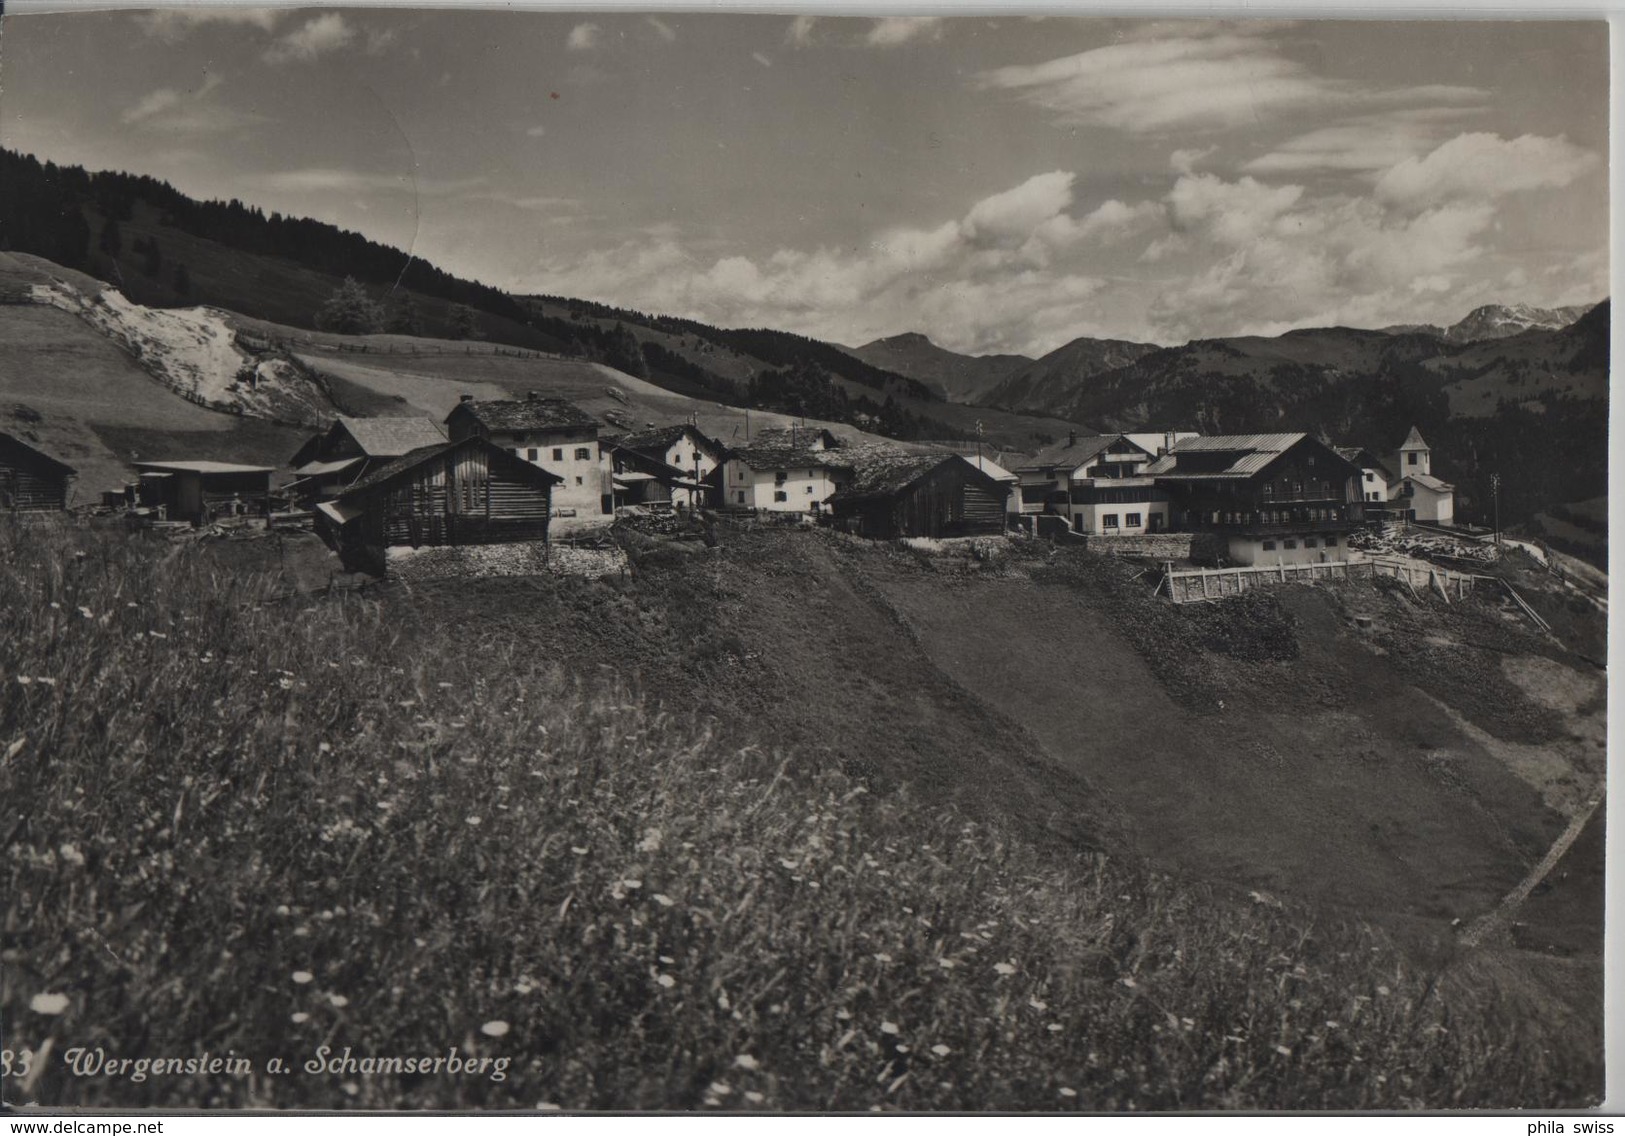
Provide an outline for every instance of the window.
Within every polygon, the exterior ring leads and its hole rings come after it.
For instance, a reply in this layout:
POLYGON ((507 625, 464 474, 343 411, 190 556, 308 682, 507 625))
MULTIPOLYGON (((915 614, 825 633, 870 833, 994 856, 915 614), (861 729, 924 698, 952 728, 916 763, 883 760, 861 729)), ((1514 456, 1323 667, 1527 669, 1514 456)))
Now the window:
POLYGON ((536 448, 529 448, 527 452, 528 460, 535 462, 539 457, 539 450, 536 448))
POLYGON ((809 484, 806 488, 806 493, 810 495, 814 492, 814 487, 809 484))
POLYGON ((1292 484, 1292 491, 1295 496, 1301 496, 1303 492, 1303 483, 1300 481, 1294 481, 1292 484))
POLYGON ((1272 498, 1274 494, 1274 486, 1272 482, 1265 482, 1263 485, 1263 497, 1267 499, 1272 498))
POLYGON ((1103 528, 1110 529, 1115 529, 1119 527, 1119 518, 1117 513, 1110 513, 1102 515, 1102 522, 1103 528))
POLYGON ((1316 538, 1312 537, 1306 537, 1303 541, 1303 546, 1306 548, 1313 548, 1317 546, 1316 538))
POLYGON ((557 461, 563 461, 563 452, 562 448, 552 448, 552 460, 557 461))
POLYGON ((747 498, 744 490, 737 490, 737 502, 743 504, 747 498))
POLYGON ((1262 551, 1276 551, 1276 542, 1273 540, 1264 540, 1261 545, 1262 551))
POLYGON ((583 477, 579 475, 575 477, 575 484, 579 486, 584 484, 583 477))
POLYGON ((783 470, 775 471, 775 484, 783 484, 787 479, 787 472, 783 470))
POLYGON ((1364 480, 1369 483, 1375 481, 1375 474, 1371 471, 1364 471, 1364 480))
POLYGON ((788 500, 788 496, 787 492, 783 490, 774 492, 774 500, 777 502, 785 502, 788 500))
POLYGON ((1332 486, 1329 480, 1321 481, 1322 492, 1323 496, 1330 497, 1332 493, 1332 486))
POLYGON ((576 460, 591 460, 591 451, 589 447, 577 447, 574 452, 574 456, 576 460))
POLYGON ((1324 545, 1329 548, 1337 547, 1338 543, 1338 539, 1336 535, 1327 535, 1324 539, 1324 545))
POLYGON ((1125 515, 1124 522, 1125 526, 1130 527, 1140 527, 1142 524, 1142 515, 1139 513, 1129 513, 1125 515))
POLYGON ((1407 465, 1414 465, 1418 464, 1418 452, 1412 451, 1407 453, 1407 465))
POLYGON ((1283 540, 1283 548, 1287 550, 1292 550, 1297 548, 1297 541, 1291 538, 1283 540))

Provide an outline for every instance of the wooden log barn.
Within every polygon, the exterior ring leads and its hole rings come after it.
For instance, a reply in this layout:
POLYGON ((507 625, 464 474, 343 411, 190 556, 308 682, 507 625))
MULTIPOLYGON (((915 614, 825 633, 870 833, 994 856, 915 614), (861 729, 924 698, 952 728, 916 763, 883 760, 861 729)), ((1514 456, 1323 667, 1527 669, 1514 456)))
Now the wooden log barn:
POLYGON ((46 454, 9 434, 0 433, 0 512, 37 512, 60 511, 66 508, 69 480, 77 474, 74 468, 46 454))
POLYGON ((476 434, 456 442, 420 448, 366 475, 334 500, 317 505, 317 528, 351 568, 385 574, 389 548, 441 547, 548 541, 552 489, 563 479, 476 434))
POLYGON ((1006 527, 1006 503, 1011 489, 964 457, 939 453, 882 459, 858 470, 852 483, 829 499, 837 529, 876 539, 927 537, 933 538, 1000 535, 1006 527))

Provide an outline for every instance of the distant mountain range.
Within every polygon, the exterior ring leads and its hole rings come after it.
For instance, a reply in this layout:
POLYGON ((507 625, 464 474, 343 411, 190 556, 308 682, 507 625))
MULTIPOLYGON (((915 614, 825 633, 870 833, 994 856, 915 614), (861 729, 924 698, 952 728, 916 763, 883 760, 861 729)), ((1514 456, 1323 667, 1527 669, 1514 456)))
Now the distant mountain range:
POLYGON ((874 366, 916 379, 928 385, 938 397, 961 403, 980 403, 1011 374, 1032 365, 1035 360, 1020 354, 1002 354, 974 356, 957 353, 938 346, 923 334, 911 332, 872 341, 859 347, 845 349, 853 356, 874 366))
POLYGON ((1394 325, 1381 330, 1393 333, 1417 332, 1434 335, 1455 343, 1462 343, 1509 337, 1530 330, 1558 330, 1573 323, 1590 310, 1591 305, 1580 305, 1549 309, 1520 304, 1507 305, 1489 304, 1475 309, 1459 322, 1447 328, 1424 324, 1412 325, 1394 325))

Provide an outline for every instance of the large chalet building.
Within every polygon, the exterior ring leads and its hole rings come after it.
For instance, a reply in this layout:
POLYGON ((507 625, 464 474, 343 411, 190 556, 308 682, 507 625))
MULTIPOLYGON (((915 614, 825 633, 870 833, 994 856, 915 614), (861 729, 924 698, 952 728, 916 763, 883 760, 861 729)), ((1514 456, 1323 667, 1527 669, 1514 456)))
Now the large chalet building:
POLYGON ((465 394, 444 420, 450 440, 455 443, 476 435, 557 476, 561 480, 552 490, 552 508, 556 517, 583 517, 613 513, 614 503, 613 473, 599 440, 599 421, 567 400, 544 397, 533 391, 523 400, 478 400, 465 394))
POLYGON ((1241 565, 1310 563, 1344 558, 1348 535, 1364 521, 1361 468, 1332 447, 1304 433, 1202 436, 1183 440, 1143 471, 1170 496, 1172 528, 1179 531, 1213 532, 1226 539, 1228 560, 1241 565))
POLYGON ((1020 482, 1021 512, 1065 516, 1074 532, 1106 535, 1135 535, 1165 531, 1169 525, 1169 500, 1167 490, 1143 474, 1157 456, 1124 434, 1080 436, 1074 432, 1065 441, 1045 448, 1012 467, 1020 482))

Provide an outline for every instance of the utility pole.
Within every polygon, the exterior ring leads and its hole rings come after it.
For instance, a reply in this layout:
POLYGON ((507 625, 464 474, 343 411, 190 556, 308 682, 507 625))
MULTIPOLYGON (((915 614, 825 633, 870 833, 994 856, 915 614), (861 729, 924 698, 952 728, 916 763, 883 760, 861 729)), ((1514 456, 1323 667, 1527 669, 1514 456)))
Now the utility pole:
POLYGON ((981 444, 983 435, 983 424, 982 420, 978 419, 975 424, 977 443, 977 466, 979 470, 983 469, 981 444))
POLYGON ((1500 474, 1496 472, 1491 474, 1494 536, 1496 545, 1501 545, 1501 536, 1499 522, 1499 496, 1500 474))

